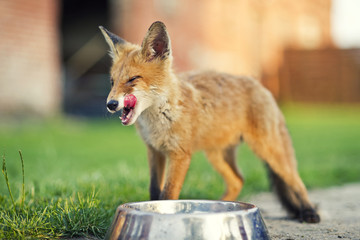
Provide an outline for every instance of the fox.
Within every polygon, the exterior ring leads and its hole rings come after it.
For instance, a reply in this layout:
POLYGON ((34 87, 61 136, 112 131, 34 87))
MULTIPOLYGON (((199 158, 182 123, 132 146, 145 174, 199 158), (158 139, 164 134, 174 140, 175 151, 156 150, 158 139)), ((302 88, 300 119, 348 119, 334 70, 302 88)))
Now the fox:
POLYGON ((145 35, 141 45, 130 43, 102 26, 99 27, 110 49, 109 53, 112 60, 110 71, 110 80, 111 88, 106 101, 106 108, 111 113, 119 112, 122 125, 128 126, 134 124, 146 146, 150 175, 149 191, 151 200, 161 200, 178 199, 190 164, 192 154, 197 151, 204 151, 206 157, 224 180, 226 189, 221 199, 225 201, 235 201, 240 193, 244 183, 244 178, 236 163, 237 148, 242 142, 246 142, 256 155, 265 162, 274 189, 280 201, 290 215, 301 222, 314 223, 320 222, 320 217, 316 209, 309 199, 306 187, 299 175, 294 150, 284 117, 271 93, 257 80, 251 77, 234 75, 213 71, 194 71, 176 74, 173 69, 173 60, 170 37, 164 22, 156 21, 150 27, 145 35))

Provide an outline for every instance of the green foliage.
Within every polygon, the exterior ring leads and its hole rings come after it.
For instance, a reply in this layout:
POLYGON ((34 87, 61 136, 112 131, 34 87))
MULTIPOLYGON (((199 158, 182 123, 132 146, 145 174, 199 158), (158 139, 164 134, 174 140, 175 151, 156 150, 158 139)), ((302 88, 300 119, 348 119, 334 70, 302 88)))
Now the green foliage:
MULTIPOLYGON (((33 190, 30 199, 25 199, 25 183, 22 184, 23 188, 19 200, 15 201, 11 192, 7 175, 6 164, 5 156, 3 159, 3 173, 8 189, 9 194, 11 201, 6 197, 0 196, 0 227, 0 239, 51 239, 63 237, 83 237, 90 236, 102 237, 108 226, 110 213, 108 209, 105 205, 101 204, 95 193, 95 188, 91 191, 85 190, 86 197, 81 193, 77 193, 76 196, 56 197, 47 198, 41 196, 35 197, 33 190)), ((24 180, 24 166, 21 151, 20 156, 22 164, 22 172, 24 180)))
POLYGON ((288 105, 283 108, 296 151, 300 173, 303 178, 306 185, 312 187, 324 187, 352 182, 360 181, 360 150, 359 146, 360 132, 360 106, 346 106, 342 105, 334 106, 325 106, 288 105))
POLYGON ((109 224, 109 211, 104 210, 104 207, 96 197, 94 193, 92 194, 87 193, 86 198, 79 193, 76 197, 56 198, 49 199, 38 197, 25 201, 23 205, 17 203, 14 208, 9 207, 10 203, 5 198, 1 198, 0 215, 2 221, 0 224, 0 239, 51 239, 63 237, 74 237, 93 236, 102 237, 109 224))
MULTIPOLYGON (((0 180, 0 239, 47 239, 91 236, 103 238, 117 206, 125 202, 148 200, 149 173, 144 145, 133 127, 123 127, 119 121, 110 119, 85 121, 72 119, 57 119, 45 122, 32 122, 0 123, 0 153, 3 157, 3 176, 0 180), (24 156, 17 154, 20 148, 24 156)), ((286 105, 283 109, 296 151, 299 172, 308 188, 322 187, 360 181, 360 150, 358 142, 360 138, 360 106, 330 106, 286 105)), ((201 152, 194 155, 180 198, 219 199, 224 189, 223 181, 207 161, 201 152)), ((269 190, 266 172, 262 164, 245 144, 239 147, 238 164, 244 175, 246 180, 240 199, 245 201, 251 194, 269 190)))

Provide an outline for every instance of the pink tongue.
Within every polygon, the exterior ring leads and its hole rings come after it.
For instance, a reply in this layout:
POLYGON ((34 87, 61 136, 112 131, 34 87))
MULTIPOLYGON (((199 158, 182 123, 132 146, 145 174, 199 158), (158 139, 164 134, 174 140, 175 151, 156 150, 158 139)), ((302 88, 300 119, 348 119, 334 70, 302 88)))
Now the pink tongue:
POLYGON ((126 95, 124 99, 124 106, 127 108, 134 108, 137 100, 136 97, 132 94, 128 94, 130 95, 126 95))

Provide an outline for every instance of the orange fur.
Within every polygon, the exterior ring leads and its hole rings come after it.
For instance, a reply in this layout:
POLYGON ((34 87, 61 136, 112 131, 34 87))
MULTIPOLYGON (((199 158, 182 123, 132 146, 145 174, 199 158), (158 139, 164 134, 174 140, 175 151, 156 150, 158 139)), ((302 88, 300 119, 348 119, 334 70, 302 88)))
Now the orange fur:
POLYGON ((113 63, 110 74, 114 84, 108 96, 108 101, 114 100, 118 102, 119 106, 109 111, 113 112, 119 110, 124 106, 122 102, 125 95, 132 94, 138 98, 131 124, 135 123, 138 130, 148 148, 149 163, 151 176, 150 193, 152 199, 178 199, 189 166, 192 153, 199 150, 205 151, 207 157, 214 167, 223 177, 227 187, 222 199, 227 200, 235 200, 240 192, 244 181, 242 176, 236 165, 236 147, 242 139, 249 144, 256 154, 268 164, 272 173, 279 177, 281 184, 289 191, 285 201, 289 200, 291 206, 298 210, 297 215, 310 210, 311 214, 305 217, 305 221, 312 222, 318 222, 319 218, 308 198, 306 189, 297 172, 296 161, 290 138, 286 128, 284 118, 271 94, 257 81, 249 77, 237 76, 211 71, 184 73, 176 76, 172 70, 171 44, 164 24, 156 21, 150 28, 141 46, 133 45, 121 39, 109 40, 107 31, 102 30, 112 50, 113 63), (168 158, 168 169, 165 177, 165 158, 168 158), (134 76, 141 76, 133 81, 128 81, 134 76))

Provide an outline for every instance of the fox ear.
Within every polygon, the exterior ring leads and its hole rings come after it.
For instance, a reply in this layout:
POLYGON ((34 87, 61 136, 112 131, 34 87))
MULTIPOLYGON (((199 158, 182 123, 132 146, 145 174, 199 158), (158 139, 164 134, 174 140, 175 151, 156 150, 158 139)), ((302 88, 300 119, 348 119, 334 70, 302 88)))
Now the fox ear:
POLYGON ((171 55, 171 46, 170 39, 167 32, 166 27, 163 22, 157 21, 152 24, 149 29, 142 43, 142 54, 145 58, 147 61, 151 61, 156 58, 164 59, 171 55))
POLYGON ((117 51, 116 45, 121 45, 126 43, 126 41, 121 38, 113 33, 112 33, 102 26, 99 26, 100 29, 104 37, 110 48, 111 52, 111 56, 114 57, 114 56, 119 54, 118 49, 117 51))

